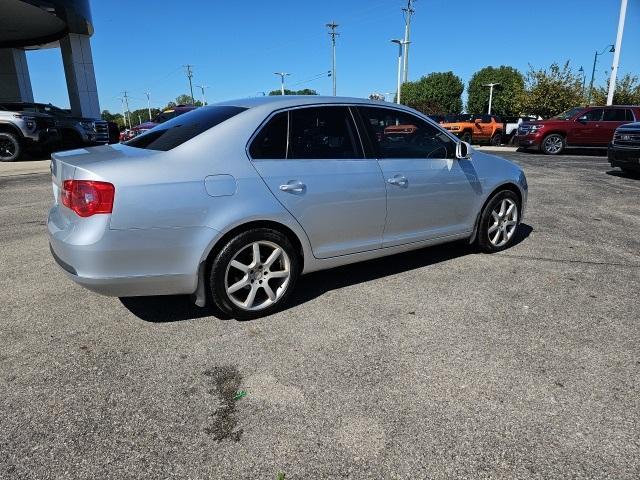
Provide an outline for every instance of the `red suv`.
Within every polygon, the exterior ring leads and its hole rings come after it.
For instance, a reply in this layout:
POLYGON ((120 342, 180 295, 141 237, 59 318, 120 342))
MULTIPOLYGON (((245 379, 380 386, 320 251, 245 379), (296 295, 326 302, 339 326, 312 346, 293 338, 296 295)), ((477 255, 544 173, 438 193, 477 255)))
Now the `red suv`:
POLYGON ((518 130, 518 145, 523 148, 535 148, 549 155, 560 154, 566 147, 599 147, 606 148, 613 138, 614 132, 620 125, 640 120, 640 106, 610 106, 602 107, 594 106, 592 107, 576 107, 549 119, 540 121, 526 122, 521 125, 518 130))

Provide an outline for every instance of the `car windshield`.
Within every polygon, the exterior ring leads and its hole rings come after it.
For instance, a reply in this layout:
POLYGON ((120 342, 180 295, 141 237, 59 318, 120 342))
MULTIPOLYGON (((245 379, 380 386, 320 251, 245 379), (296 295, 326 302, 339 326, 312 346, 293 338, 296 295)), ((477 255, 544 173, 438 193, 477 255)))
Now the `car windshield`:
POLYGON ((568 110, 560 114, 550 118, 553 118, 551 119, 567 120, 571 118, 585 109, 581 107, 577 107, 568 110))
POLYGON ((246 110, 246 108, 233 106, 211 106, 195 109, 183 115, 178 115, 158 126, 124 143, 131 147, 151 150, 168 151, 182 144, 215 126, 246 110))

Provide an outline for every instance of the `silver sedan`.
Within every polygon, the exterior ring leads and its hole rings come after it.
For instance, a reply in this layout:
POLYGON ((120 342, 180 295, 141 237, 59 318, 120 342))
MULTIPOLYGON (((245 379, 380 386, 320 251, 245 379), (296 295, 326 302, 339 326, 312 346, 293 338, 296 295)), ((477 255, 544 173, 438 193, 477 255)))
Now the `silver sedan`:
POLYGON ((475 151, 417 111, 399 105, 351 98, 282 96, 226 102, 194 110, 158 126, 126 143, 57 153, 52 156, 54 203, 47 220, 52 256, 74 282, 99 293, 115 296, 192 294, 198 306, 212 300, 224 313, 239 318, 253 318, 274 312, 286 302, 301 274, 457 240, 466 240, 486 252, 496 252, 512 245, 525 208, 528 188, 523 170, 507 160, 475 151))

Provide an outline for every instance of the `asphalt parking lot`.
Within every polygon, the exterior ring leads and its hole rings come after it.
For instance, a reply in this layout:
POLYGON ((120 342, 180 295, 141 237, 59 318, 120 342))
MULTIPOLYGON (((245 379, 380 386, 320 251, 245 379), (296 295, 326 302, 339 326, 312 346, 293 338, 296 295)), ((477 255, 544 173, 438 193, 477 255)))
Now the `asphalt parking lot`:
POLYGON ((47 173, 0 177, 0 392, 0 478, 275 478, 283 472, 287 479, 334 478, 597 478, 636 479, 640 477, 640 181, 612 171, 604 156, 566 155, 557 158, 521 153, 504 153, 525 167, 530 187, 529 203, 519 241, 513 248, 495 255, 478 254, 464 245, 448 245, 309 275, 301 280, 290 308, 269 318, 246 322, 218 319, 182 297, 120 299, 97 296, 69 282, 51 259, 45 233, 45 216, 53 195, 47 173), (238 390, 246 391, 245 398, 233 399, 238 390))

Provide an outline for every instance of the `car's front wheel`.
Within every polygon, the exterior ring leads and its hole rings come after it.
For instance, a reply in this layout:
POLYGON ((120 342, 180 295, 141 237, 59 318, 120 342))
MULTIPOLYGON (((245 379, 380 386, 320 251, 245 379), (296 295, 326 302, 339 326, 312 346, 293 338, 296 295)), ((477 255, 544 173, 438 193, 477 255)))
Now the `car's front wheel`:
POLYGON ((482 213, 478 227, 477 240, 479 246, 481 250, 487 253, 491 253, 503 250, 510 247, 514 242, 519 224, 519 217, 521 209, 520 201, 515 193, 510 190, 504 190, 494 195, 488 203, 482 213))
POLYGON ((20 142, 18 138, 15 134, 7 132, 0 132, 0 161, 4 162, 8 162, 15 161, 19 159, 22 152, 22 147, 20 142))
POLYGON ((541 145, 541 149, 544 154, 551 155, 556 155, 560 154, 564 150, 565 146, 564 138, 559 134, 550 134, 545 137, 541 145))
POLYGON ((238 319, 250 319, 272 314, 285 304, 293 289, 299 273, 299 259, 294 247, 286 236, 276 230, 265 228, 256 228, 240 233, 226 242, 213 261, 210 273, 210 289, 214 302, 224 313, 238 319))

